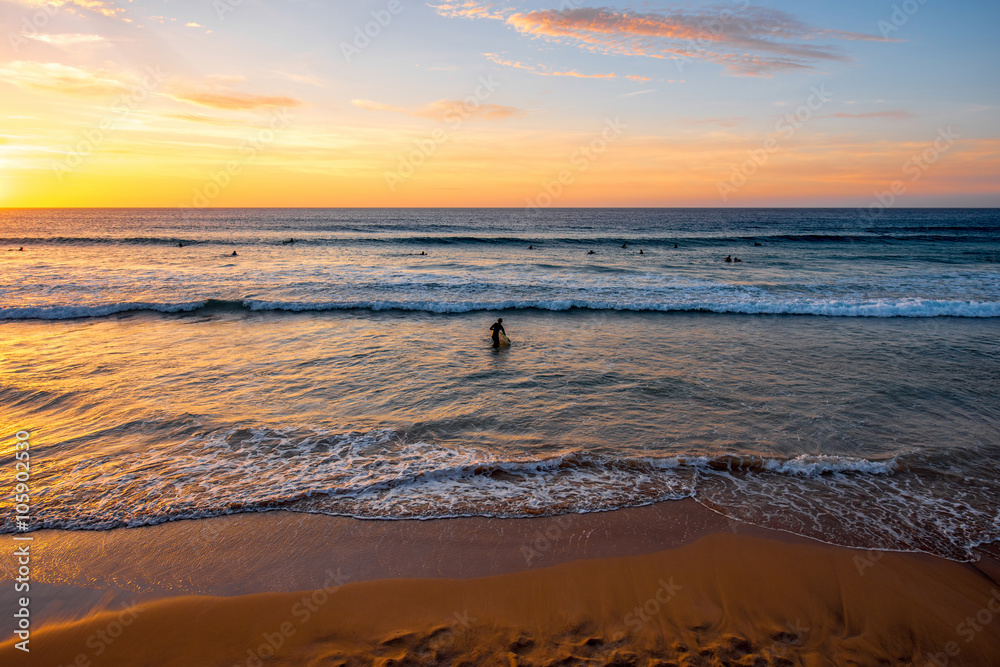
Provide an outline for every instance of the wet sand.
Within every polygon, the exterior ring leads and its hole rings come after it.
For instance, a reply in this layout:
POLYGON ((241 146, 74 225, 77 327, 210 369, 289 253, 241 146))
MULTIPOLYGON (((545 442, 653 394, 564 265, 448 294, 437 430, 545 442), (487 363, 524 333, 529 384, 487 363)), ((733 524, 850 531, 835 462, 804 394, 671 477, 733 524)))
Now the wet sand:
MULTIPOLYGON (((71 665, 367 665, 371 664, 482 665, 691 665, 998 664, 1000 649, 1000 563, 987 556, 970 565, 924 555, 851 550, 732 522, 688 500, 616 512, 516 520, 367 521, 283 512, 225 517, 103 532, 39 531, 32 543, 32 630, 29 655, 16 650, 11 640, 0 646, 2 664, 71 665)), ((2 583, 4 609, 12 609, 12 583, 2 583)))

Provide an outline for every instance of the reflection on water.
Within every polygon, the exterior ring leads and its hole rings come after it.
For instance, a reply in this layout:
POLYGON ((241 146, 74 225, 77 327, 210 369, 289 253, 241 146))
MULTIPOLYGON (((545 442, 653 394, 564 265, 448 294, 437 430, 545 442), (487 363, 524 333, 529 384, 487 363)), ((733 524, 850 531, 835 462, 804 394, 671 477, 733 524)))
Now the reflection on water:
MULTIPOLYGON (((996 528, 998 426, 996 328, 989 320, 873 320, 689 314, 555 313, 524 311, 503 315, 512 346, 498 352, 490 348, 487 314, 443 315, 347 312, 309 314, 228 312, 169 316, 150 314, 78 321, 5 323, 1 399, 8 407, 5 426, 35 431, 39 523, 68 527, 100 527, 272 507, 392 518, 468 514, 515 515, 609 508, 693 495, 716 509, 764 524, 779 520, 801 533, 859 535, 857 508, 869 505, 883 526, 902 511, 931 511, 945 537, 915 525, 903 545, 955 553, 996 528), (927 471, 966 478, 963 487, 941 483, 927 471), (818 521, 807 503, 820 503, 829 518, 818 521)), ((880 529, 865 536, 864 546, 893 532, 880 529)))

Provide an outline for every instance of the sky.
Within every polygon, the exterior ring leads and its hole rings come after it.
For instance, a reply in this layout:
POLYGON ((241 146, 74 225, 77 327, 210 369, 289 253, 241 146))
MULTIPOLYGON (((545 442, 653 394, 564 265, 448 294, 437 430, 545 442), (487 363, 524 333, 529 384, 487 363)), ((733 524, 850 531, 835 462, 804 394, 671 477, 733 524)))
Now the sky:
POLYGON ((661 2, 564 0, 489 2, 477 0, 0 0, 0 207, 127 206, 204 207, 502 206, 506 207, 659 206, 1000 206, 1000 4, 992 0, 906 0, 661 2))

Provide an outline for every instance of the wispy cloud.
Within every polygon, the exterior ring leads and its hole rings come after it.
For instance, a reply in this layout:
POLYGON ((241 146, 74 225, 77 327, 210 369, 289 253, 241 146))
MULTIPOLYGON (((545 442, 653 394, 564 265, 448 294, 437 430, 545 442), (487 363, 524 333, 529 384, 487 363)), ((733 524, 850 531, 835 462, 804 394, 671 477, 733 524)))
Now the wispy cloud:
POLYGON ((656 92, 656 89, 645 89, 643 90, 635 91, 623 94, 618 96, 620 98, 636 96, 656 92))
POLYGON ((246 122, 238 120, 221 118, 212 116, 208 116, 200 114, 184 113, 166 114, 162 117, 190 122, 215 125, 230 126, 237 126, 246 125, 246 122))
POLYGON ((499 9, 497 5, 471 1, 450 3, 436 7, 442 15, 469 18, 489 18, 501 20, 524 35, 574 45, 596 52, 657 58, 680 58, 719 63, 731 73, 741 75, 770 76, 777 72, 813 68, 820 62, 851 60, 838 47, 826 44, 822 40, 888 42, 893 40, 874 35, 813 27, 780 10, 752 7, 741 10, 680 9, 672 11, 640 13, 630 10, 584 7, 523 12, 499 9))
POLYGON ((23 36, 27 38, 61 47, 75 45, 104 42, 105 38, 99 35, 91 34, 72 33, 58 34, 48 34, 38 33, 36 34, 24 34, 23 36))
POLYGON ((474 106, 470 105, 463 101, 442 99, 420 107, 404 107, 362 99, 355 99, 350 102, 355 106, 369 111, 382 112, 391 112, 442 121, 454 113, 463 118, 474 117, 490 120, 497 120, 519 116, 524 112, 515 107, 492 104, 481 104, 474 106))
POLYGON ((513 11, 508 8, 503 8, 499 3, 489 2, 484 2, 480 0, 466 0, 462 1, 444 2, 438 5, 430 4, 430 6, 443 16, 450 18, 463 18, 478 19, 482 18, 500 20, 504 19, 513 11))
POLYGON ((236 92, 187 92, 167 94, 173 99, 206 107, 228 110, 249 110, 272 107, 296 107, 301 105, 301 101, 287 96, 277 96, 255 95, 236 92))
MULTIPOLYGON (((617 78, 617 75, 613 73, 601 74, 585 74, 577 72, 573 70, 563 71, 550 70, 546 66, 538 64, 533 65, 505 59, 496 54, 490 53, 484 53, 483 55, 496 64, 517 69, 525 70, 537 75, 546 76, 562 76, 580 78, 587 78, 610 79, 617 78)), ((645 78, 640 78, 636 80, 649 80, 645 78)))
POLYGON ((32 61, 12 61, 0 67, 0 80, 24 88, 55 91, 75 95, 106 95, 126 92, 132 81, 130 77, 102 70, 92 70, 55 63, 44 63, 32 61))
POLYGON ((116 17, 125 11, 124 9, 116 6, 115 3, 108 0, 15 0, 20 4, 35 7, 46 5, 58 7, 80 8, 89 11, 95 12, 107 17, 116 17))
POLYGON ((903 120, 915 117, 911 112, 904 110, 889 110, 883 111, 860 113, 853 113, 839 112, 827 117, 839 118, 862 119, 876 119, 903 120))

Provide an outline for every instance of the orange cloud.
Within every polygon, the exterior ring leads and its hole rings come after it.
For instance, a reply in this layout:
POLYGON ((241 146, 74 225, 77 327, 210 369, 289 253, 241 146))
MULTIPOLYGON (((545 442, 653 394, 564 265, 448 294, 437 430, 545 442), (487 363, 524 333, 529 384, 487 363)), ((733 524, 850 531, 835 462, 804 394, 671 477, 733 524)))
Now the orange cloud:
POLYGON ((270 107, 296 107, 301 105, 301 101, 285 96, 263 96, 232 92, 206 92, 202 93, 176 93, 168 95, 173 99, 207 107, 230 110, 247 110, 270 107))

